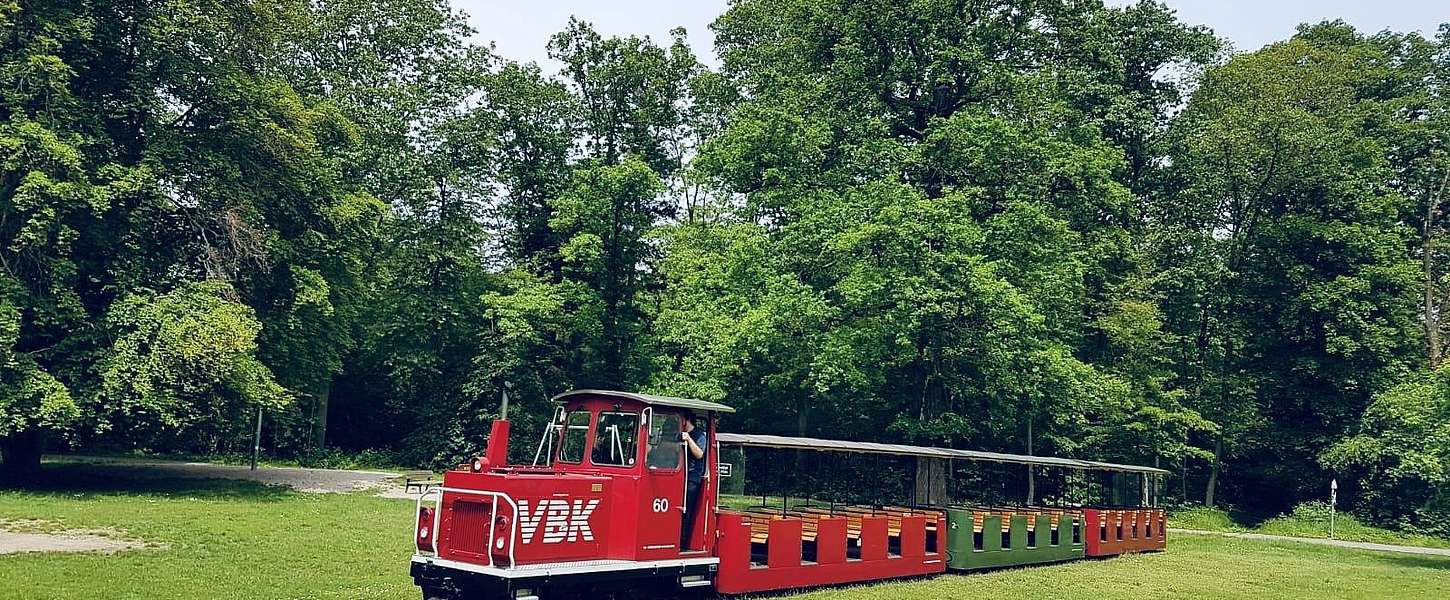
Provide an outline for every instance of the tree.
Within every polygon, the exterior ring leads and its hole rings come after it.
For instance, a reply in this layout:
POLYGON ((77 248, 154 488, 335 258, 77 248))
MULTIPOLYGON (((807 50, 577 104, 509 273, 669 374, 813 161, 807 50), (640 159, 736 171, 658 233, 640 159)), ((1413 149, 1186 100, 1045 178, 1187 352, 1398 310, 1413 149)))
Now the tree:
POLYGON ((291 401, 291 395, 275 381, 270 370, 257 358, 257 337, 262 327, 251 309, 227 297, 236 295, 230 287, 218 281, 186 285, 162 295, 131 294, 117 301, 107 314, 107 325, 116 337, 96 366, 100 386, 92 398, 99 427, 125 439, 153 446, 176 447, 208 452, 221 450, 237 437, 244 437, 252 407, 281 408, 291 401))
MULTIPOLYGON (((1139 300, 1126 282, 1147 271, 1128 233, 1143 219, 1127 181, 1123 145, 1142 146, 1171 108, 1179 87, 1152 78, 1165 64, 1201 60, 1217 46, 1210 35, 1178 24, 1161 6, 1144 4, 1126 12, 1097 5, 1044 2, 1012 5, 928 1, 915 3, 740 2, 715 23, 726 75, 744 90, 724 129, 706 145, 694 166, 719 193, 738 202, 732 217, 759 227, 781 277, 799 280, 824 307, 807 324, 805 359, 780 352, 790 364, 760 369, 792 376, 769 378, 772 396, 793 399, 796 432, 885 437, 1009 450, 1100 451, 1097 426, 1141 427, 1169 439, 1107 450, 1136 458, 1186 452, 1188 432, 1205 426, 1195 412, 1180 405, 1170 377, 1141 368, 1109 373, 1126 349, 1149 353, 1148 345, 1108 347, 1106 314, 1139 300), (1130 39, 1128 31, 1152 21, 1154 40, 1130 39), (1133 112, 1112 103, 1129 88, 1133 112), (1108 122, 1134 131, 1104 132, 1108 122), (885 433, 868 423, 894 422, 885 433)), ((773 409, 761 424, 780 429, 782 407, 773 409)), ((709 224, 682 241, 728 230, 709 224)), ((757 290, 725 297, 768 302, 757 290)), ((752 391, 730 394, 759 397, 758 384, 740 381, 752 391)))
POLYGON ((14 351, 21 329, 21 311, 10 303, 0 303, 0 451, 6 477, 30 476, 40 465, 41 436, 47 432, 62 431, 78 417, 79 410, 68 388, 38 365, 30 355, 14 351))
POLYGON ((1450 376, 1442 369, 1411 378, 1377 395, 1367 408, 1355 434, 1339 442, 1322 454, 1321 459, 1331 468, 1358 476, 1360 491, 1356 508, 1379 524, 1416 528, 1443 535, 1450 530, 1450 499, 1446 492, 1450 479, 1450 376))
MULTIPOLYGON (((2 106, 5 171, 0 177, 0 226, 4 238, 4 303, 18 312, 5 361, 7 384, 46 391, 43 402, 58 407, 65 390, 80 410, 70 437, 82 443, 121 431, 108 422, 143 392, 109 393, 97 365, 113 356, 123 323, 112 319, 124 298, 181 295, 196 281, 224 280, 241 299, 260 307, 263 321, 307 302, 320 294, 315 284, 333 274, 325 259, 298 258, 300 245, 328 249, 317 237, 335 233, 320 222, 347 212, 346 205, 358 199, 339 189, 334 156, 351 141, 351 127, 331 107, 302 98, 278 76, 278 52, 283 33, 295 27, 303 6, 289 2, 225 7, 203 1, 157 7, 105 2, 80 5, 38 3, 21 11, 4 10, 3 77, 8 78, 2 106)), ((244 327, 225 329, 242 352, 261 352, 248 336, 258 334, 244 327)), ((26 434, 30 448, 19 468, 34 468, 39 436, 26 434)), ((182 300, 179 305, 214 314, 213 309, 182 300)), ((42 424, 60 425, 54 409, 42 424)), ((270 352, 284 349, 263 341, 270 352)), ((253 373, 258 382, 272 374, 253 373)), ((244 395, 251 401, 270 394, 244 395)))
POLYGON ((1422 280, 1421 317, 1424 323, 1427 364, 1432 369, 1438 368, 1443 360, 1445 349, 1443 313, 1446 302, 1444 242, 1447 188, 1450 184, 1450 158, 1446 155, 1450 141, 1450 108, 1445 92, 1450 82, 1450 30, 1443 26, 1437 41, 1426 40, 1417 34, 1382 33, 1364 41, 1384 54, 1384 59, 1393 69, 1376 94, 1384 100, 1386 117, 1374 130, 1373 135, 1382 138, 1390 166, 1395 172, 1390 184, 1414 206, 1407 211, 1406 220, 1419 231, 1418 255, 1422 280))
POLYGON ((1358 417, 1372 395, 1406 372, 1410 350, 1420 344, 1412 295, 1418 278, 1405 253, 1407 234, 1400 221, 1401 198, 1378 184, 1389 176, 1381 145, 1361 133, 1382 114, 1382 104, 1369 93, 1386 77, 1382 56, 1338 24, 1302 29, 1300 36, 1211 69, 1175 127, 1172 161, 1184 186, 1158 209, 1176 233, 1164 238, 1191 250, 1180 262, 1205 280, 1194 284, 1201 295, 1185 297, 1175 327, 1195 343, 1185 361, 1195 394, 1191 404, 1210 419, 1230 426, 1219 429, 1205 501, 1212 502, 1225 450, 1247 441, 1243 427, 1262 416, 1268 429, 1256 454, 1274 460, 1239 460, 1245 485, 1279 491, 1258 497, 1269 508, 1284 508, 1322 478, 1304 476, 1318 468, 1310 449, 1329 445, 1358 417))

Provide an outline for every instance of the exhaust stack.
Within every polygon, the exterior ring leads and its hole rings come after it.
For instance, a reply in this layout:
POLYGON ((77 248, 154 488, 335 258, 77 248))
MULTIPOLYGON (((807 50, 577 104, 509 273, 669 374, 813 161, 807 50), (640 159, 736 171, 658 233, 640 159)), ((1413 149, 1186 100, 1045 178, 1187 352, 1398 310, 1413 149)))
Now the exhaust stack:
POLYGON ((479 471, 492 467, 501 467, 507 464, 510 424, 507 418, 509 400, 507 389, 503 389, 499 417, 492 422, 490 435, 486 446, 485 454, 479 466, 475 460, 475 465, 482 468, 474 469, 479 471))

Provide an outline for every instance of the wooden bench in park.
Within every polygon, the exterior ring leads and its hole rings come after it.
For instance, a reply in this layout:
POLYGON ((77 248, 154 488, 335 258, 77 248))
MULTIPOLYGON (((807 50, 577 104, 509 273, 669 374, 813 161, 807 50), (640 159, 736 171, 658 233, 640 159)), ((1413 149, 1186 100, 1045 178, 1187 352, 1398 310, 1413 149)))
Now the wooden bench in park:
POLYGON ((409 471, 403 474, 402 477, 404 484, 405 493, 413 493, 414 488, 417 488, 419 494, 433 487, 441 486, 443 483, 432 471, 422 470, 416 471, 409 471))

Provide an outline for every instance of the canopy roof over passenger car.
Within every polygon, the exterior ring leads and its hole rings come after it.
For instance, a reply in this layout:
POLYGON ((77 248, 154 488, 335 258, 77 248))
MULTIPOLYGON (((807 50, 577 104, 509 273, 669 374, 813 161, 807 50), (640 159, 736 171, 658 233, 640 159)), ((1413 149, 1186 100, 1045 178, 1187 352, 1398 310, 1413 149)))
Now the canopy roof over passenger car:
POLYGON ((1164 475, 1169 472, 1158 468, 1078 459, 1012 454, 933 447, 781 436, 773 435, 720 433, 717 438, 722 445, 831 452, 862 453, 958 460, 979 461, 1057 467, 1072 469, 1164 475))
POLYGON ((681 408, 700 413, 712 412, 717 413, 734 413, 735 409, 727 405, 701 400, 654 395, 641 393, 610 390, 588 389, 578 389, 558 394, 551 399, 555 402, 564 402, 571 399, 583 397, 603 397, 627 399, 650 405, 681 408))

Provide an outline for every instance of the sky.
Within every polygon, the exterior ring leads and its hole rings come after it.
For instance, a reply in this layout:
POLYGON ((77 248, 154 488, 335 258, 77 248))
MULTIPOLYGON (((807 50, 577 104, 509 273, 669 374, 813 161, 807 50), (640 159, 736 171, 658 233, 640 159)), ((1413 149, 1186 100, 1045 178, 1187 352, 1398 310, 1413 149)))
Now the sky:
MULTIPOLYGON (((481 42, 495 42, 499 54, 510 59, 538 62, 548 70, 556 70, 558 64, 548 60, 545 46, 550 35, 562 29, 572 14, 590 22, 604 35, 645 34, 658 42, 667 44, 670 28, 685 26, 692 47, 705 64, 718 65, 713 56, 713 37, 707 25, 727 7, 727 0, 453 0, 453 5, 468 14, 481 42)), ((1399 31, 1417 30, 1432 36, 1441 22, 1450 22, 1450 3, 1445 0, 1166 0, 1186 23, 1207 25, 1241 51, 1250 51, 1292 35, 1297 24, 1340 17, 1365 32, 1376 32, 1387 28, 1399 31)), ((1130 0, 1106 0, 1111 4, 1127 4, 1130 0)))

